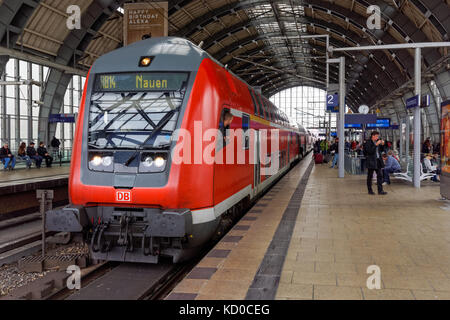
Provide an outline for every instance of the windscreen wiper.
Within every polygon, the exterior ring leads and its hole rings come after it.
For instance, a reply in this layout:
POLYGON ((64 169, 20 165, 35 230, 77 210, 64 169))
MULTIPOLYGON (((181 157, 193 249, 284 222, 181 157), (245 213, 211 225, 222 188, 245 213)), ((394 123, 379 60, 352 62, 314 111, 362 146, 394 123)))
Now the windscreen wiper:
POLYGON ((154 129, 147 139, 145 139, 143 143, 136 148, 136 150, 132 156, 125 162, 125 166, 129 166, 130 163, 136 158, 139 153, 140 149, 141 151, 146 144, 146 143, 164 128, 171 119, 174 114, 175 114, 175 110, 172 110, 165 115, 154 129))

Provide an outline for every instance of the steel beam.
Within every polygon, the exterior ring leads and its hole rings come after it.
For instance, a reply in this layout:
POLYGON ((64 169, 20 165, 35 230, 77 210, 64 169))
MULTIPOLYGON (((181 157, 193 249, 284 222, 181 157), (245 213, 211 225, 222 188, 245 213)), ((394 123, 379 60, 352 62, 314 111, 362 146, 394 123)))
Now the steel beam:
POLYGON ((433 48, 450 47, 450 42, 425 42, 419 43, 408 43, 396 44, 380 45, 364 46, 360 46, 341 48, 335 48, 331 46, 329 48, 330 52, 336 52, 359 51, 383 50, 409 49, 424 48, 433 48))
POLYGON ((70 67, 66 65, 50 61, 46 59, 38 57, 37 56, 21 52, 17 50, 5 48, 6 47, 0 47, 0 55, 7 55, 13 58, 38 64, 65 72, 65 73, 74 74, 85 76, 87 75, 87 71, 75 68, 70 67))
POLYGON ((344 178, 345 174, 345 167, 344 169, 345 164, 344 160, 345 160, 344 150, 345 140, 345 96, 346 92, 345 87, 345 57, 343 56, 339 58, 339 64, 340 68, 339 73, 339 119, 338 130, 339 142, 338 146, 339 150, 338 171, 339 178, 344 178))
MULTIPOLYGON (((420 106, 416 106, 414 109, 414 166, 413 183, 415 188, 420 188, 420 171, 421 135, 421 111, 420 106)), ((421 96, 421 47, 416 47, 415 50, 415 95, 421 96)))

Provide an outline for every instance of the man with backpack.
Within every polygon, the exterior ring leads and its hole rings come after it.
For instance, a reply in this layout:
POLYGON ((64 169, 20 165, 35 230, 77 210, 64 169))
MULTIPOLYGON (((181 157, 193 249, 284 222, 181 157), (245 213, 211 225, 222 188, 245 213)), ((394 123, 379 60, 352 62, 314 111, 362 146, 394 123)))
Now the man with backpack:
POLYGON ((372 188, 372 181, 374 172, 376 172, 377 178, 377 186, 379 195, 385 195, 388 193, 383 190, 382 182, 383 184, 383 178, 382 169, 384 165, 382 157, 382 153, 384 149, 385 142, 379 138, 380 134, 376 131, 373 131, 369 140, 365 142, 363 150, 366 160, 365 162, 368 169, 367 182, 368 193, 371 195, 375 194, 372 188))

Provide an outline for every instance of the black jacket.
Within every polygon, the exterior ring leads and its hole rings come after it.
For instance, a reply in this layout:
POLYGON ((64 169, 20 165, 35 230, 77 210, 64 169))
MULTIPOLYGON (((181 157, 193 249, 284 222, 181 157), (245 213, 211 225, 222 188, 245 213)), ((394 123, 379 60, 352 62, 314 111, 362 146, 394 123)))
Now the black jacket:
POLYGON ((28 146, 26 150, 27 155, 31 157, 34 156, 36 156, 37 153, 35 148, 30 146, 28 146))
POLYGON ((0 150, 0 159, 2 159, 7 158, 10 153, 12 158, 13 157, 11 152, 9 148, 2 147, 0 150))
POLYGON ((336 154, 340 153, 339 152, 339 142, 336 142, 330 147, 330 151, 335 151, 336 154))
POLYGON ((366 167, 369 169, 380 169, 384 167, 384 164, 382 158, 382 153, 384 149, 384 148, 383 144, 378 146, 379 158, 377 159, 376 151, 377 147, 374 142, 370 139, 364 144, 364 154, 366 158, 366 167))
POLYGON ((54 138, 51 142, 51 146, 54 148, 59 148, 60 144, 60 141, 56 138, 54 138))
POLYGON ((48 153, 47 149, 44 147, 38 147, 37 150, 37 152, 40 156, 45 157, 45 154, 48 153))

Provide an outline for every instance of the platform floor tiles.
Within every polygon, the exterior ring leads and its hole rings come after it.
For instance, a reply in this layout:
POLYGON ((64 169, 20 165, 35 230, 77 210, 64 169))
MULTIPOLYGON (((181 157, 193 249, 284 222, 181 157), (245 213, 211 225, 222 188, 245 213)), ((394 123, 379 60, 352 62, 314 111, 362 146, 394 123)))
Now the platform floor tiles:
POLYGON ((19 183, 22 181, 32 179, 38 179, 62 175, 68 175, 70 170, 70 166, 68 164, 64 164, 60 167, 59 164, 55 164, 50 168, 45 167, 45 162, 43 167, 39 169, 35 168, 34 166, 30 169, 17 169, 10 171, 4 171, 2 166, 0 166, 0 184, 5 184, 6 185, 10 183, 19 183))
POLYGON ((167 299, 226 300, 244 300, 261 263, 293 193, 310 162, 310 156, 289 172, 262 198, 258 202, 215 246, 187 276, 184 280, 177 285, 167 299))
POLYGON ((409 184, 393 180, 392 184, 385 187, 388 195, 368 195, 364 176, 347 176, 343 179, 337 179, 337 169, 331 169, 326 165, 316 165, 312 172, 305 192, 284 265, 276 297, 278 299, 450 299, 450 214, 444 202, 439 200, 440 196, 438 183, 426 182, 421 189, 415 189, 409 184), (379 266, 381 273, 381 289, 367 289, 367 280, 373 273, 367 274, 367 268, 372 265, 379 266))

